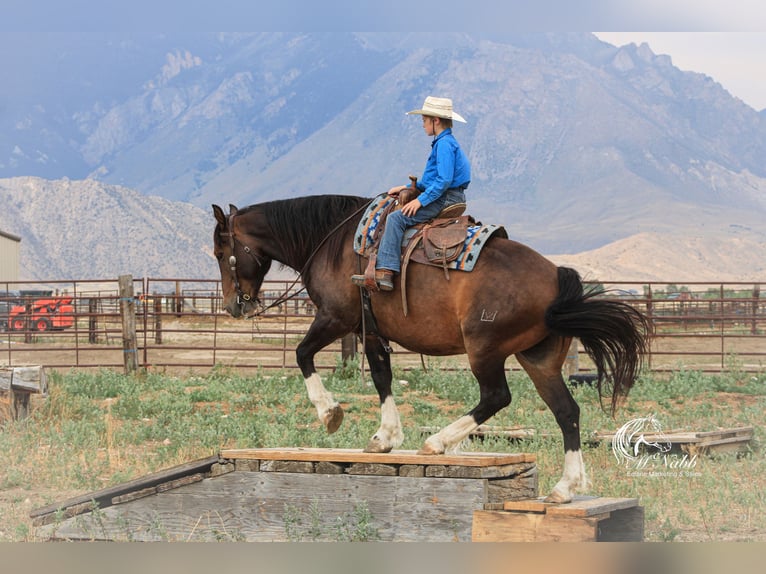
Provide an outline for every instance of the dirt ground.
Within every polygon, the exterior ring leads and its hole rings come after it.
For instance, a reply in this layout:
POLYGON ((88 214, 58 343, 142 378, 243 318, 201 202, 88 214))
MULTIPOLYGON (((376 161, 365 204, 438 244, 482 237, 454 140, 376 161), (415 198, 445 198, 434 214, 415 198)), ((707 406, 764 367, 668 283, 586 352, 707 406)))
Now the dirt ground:
MULTIPOLYGON (((138 364, 169 372, 207 372, 216 365, 245 369, 296 369, 295 348, 310 324, 310 317, 255 322, 218 319, 214 322, 206 318, 185 317, 163 321, 161 339, 157 339, 155 332, 138 333, 138 364)), ((95 342, 88 342, 87 333, 66 331, 34 335, 26 341, 23 335, 0 332, 0 365, 40 365, 66 371, 73 367, 98 367, 123 368, 122 333, 106 330, 97 334, 95 342)), ((744 370, 760 370, 766 360, 766 334, 732 334, 725 336, 689 331, 678 331, 656 335, 652 343, 652 353, 646 360, 650 369, 663 370, 681 369, 714 371, 726 368, 734 357, 744 370)), ((410 352, 393 344, 392 365, 402 368, 415 367, 432 360, 410 352)), ((337 341, 316 356, 319 368, 333 368, 341 354, 341 342, 337 341)), ((447 363, 457 368, 468 368, 465 356, 435 359, 440 364, 447 363)), ((578 357, 579 371, 589 371, 593 366, 581 349, 578 357)), ((506 367, 516 370, 520 367, 511 356, 506 367)), ((363 348, 357 342, 357 350, 360 354, 363 348)))

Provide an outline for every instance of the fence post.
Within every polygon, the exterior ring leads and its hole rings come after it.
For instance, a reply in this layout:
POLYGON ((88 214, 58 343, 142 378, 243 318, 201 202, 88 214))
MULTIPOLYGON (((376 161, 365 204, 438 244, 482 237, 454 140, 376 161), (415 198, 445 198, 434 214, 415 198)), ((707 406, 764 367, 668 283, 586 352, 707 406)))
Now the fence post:
POLYGON ((28 297, 25 301, 24 322, 24 342, 28 344, 33 342, 32 327, 32 298, 28 297))
POLYGON ((176 280, 175 289, 174 310, 178 318, 182 316, 183 305, 181 287, 180 282, 176 280))
POLYGON ((90 297, 88 301, 88 342, 92 344, 97 343, 97 323, 98 301, 95 297, 90 297))
POLYGON ((119 287, 120 309, 122 322, 124 366, 126 374, 130 374, 137 370, 137 346, 135 300, 133 289, 133 280, 132 275, 121 275, 119 278, 119 287))
POLYGON ((573 337, 571 341, 563 367, 563 374, 566 380, 573 375, 577 375, 579 372, 579 346, 578 339, 573 337))
POLYGON ((159 293, 155 293, 153 299, 153 304, 155 324, 155 344, 162 344, 162 297, 159 293))
MULTIPOLYGON (((651 283, 649 283, 645 292, 646 302, 646 316, 652 325, 654 321, 653 314, 653 298, 652 287, 651 283)), ((650 344, 647 360, 648 368, 651 369, 652 367, 652 357, 651 346, 650 344)), ((653 325, 653 330, 655 328, 653 325)))

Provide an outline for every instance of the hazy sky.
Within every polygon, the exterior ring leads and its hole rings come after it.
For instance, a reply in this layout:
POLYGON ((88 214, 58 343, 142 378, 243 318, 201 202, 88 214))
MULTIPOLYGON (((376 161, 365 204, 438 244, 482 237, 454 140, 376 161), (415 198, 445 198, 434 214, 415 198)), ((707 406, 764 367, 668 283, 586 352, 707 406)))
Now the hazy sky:
POLYGON ((766 32, 597 32, 596 35, 603 40, 618 46, 626 44, 646 42, 655 54, 666 54, 671 56, 674 65, 680 69, 704 73, 714 79, 733 95, 757 110, 766 109, 766 32))
POLYGON ((0 31, 76 32, 135 31, 271 30, 316 31, 465 31, 526 32, 602 30, 656 30, 652 32, 606 32, 597 34, 603 39, 617 45, 647 42, 655 53, 668 54, 679 69, 705 73, 720 83, 732 94, 759 111, 766 107, 766 3, 762 0, 612 0, 473 0, 469 3, 458 0, 390 0, 386 2, 360 2, 356 0, 283 0, 276 2, 245 0, 131 0, 3 0, 0 31))

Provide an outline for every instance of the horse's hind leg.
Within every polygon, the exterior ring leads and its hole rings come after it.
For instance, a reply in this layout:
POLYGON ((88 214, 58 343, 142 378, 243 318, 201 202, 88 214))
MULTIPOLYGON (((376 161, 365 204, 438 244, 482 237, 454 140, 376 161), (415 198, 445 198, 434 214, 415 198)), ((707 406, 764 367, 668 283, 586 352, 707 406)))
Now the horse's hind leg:
POLYGON ((377 336, 367 336, 365 348, 367 360, 370 367, 371 375, 380 399, 381 417, 381 423, 379 428, 369 441, 364 451, 375 453, 386 453, 401 445, 403 441, 403 433, 397 408, 391 390, 392 374, 390 360, 390 356, 377 336))
POLYGON ((480 400, 476 407, 460 418, 427 439, 418 454, 434 455, 456 450, 462 441, 481 424, 487 420, 511 402, 511 393, 508 387, 504 369, 504 360, 473 357, 469 356, 472 371, 479 384, 480 390, 480 400))
POLYGON ((587 488, 587 480, 581 450, 579 416, 579 408, 565 384, 561 370, 570 341, 554 337, 550 337, 533 348, 515 355, 532 380, 540 396, 553 413, 562 432, 565 455, 563 475, 545 500, 558 503, 571 502, 575 490, 587 488))

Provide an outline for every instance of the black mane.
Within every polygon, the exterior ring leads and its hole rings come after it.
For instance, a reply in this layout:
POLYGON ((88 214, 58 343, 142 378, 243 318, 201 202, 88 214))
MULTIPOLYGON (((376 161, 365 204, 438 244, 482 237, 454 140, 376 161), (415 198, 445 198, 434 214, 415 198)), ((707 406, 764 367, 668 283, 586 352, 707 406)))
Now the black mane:
MULTIPOLYGON (((338 195, 319 195, 273 201, 251 206, 244 210, 258 209, 265 214, 272 237, 280 241, 286 264, 299 271, 318 246, 324 241, 330 254, 339 254, 348 235, 361 218, 365 207, 372 199, 362 197, 338 195)), ((331 255, 331 264, 336 264, 339 258, 331 255)))

